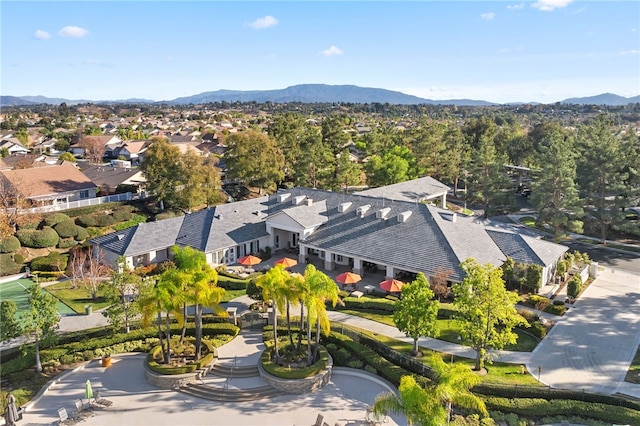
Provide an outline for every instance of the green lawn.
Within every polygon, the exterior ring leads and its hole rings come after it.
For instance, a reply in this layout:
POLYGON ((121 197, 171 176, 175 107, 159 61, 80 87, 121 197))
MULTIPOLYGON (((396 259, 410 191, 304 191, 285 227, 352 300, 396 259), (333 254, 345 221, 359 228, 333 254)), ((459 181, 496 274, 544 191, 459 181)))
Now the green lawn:
POLYGON ((627 382, 636 384, 640 384, 640 347, 639 347, 632 361, 627 373, 625 380, 627 382))
POLYGON ((244 295, 246 294, 246 290, 245 289, 242 289, 238 290, 226 290, 223 298, 221 302, 223 302, 222 303, 231 301, 231 300, 244 295))
MULTIPOLYGON (((438 339, 449 342, 460 344, 458 337, 460 334, 460 328, 456 321, 449 319, 438 319, 437 323, 440 330, 440 334, 438 339)), ((539 342, 538 339, 519 329, 514 330, 518 336, 517 344, 505 346, 505 350, 511 351, 530 352, 536 347, 539 342)), ((395 327, 392 314, 385 314, 366 312, 354 310, 341 310, 341 312, 371 320, 395 327)))
POLYGON ((530 216, 526 216, 519 219, 519 221, 524 225, 531 227, 535 227, 535 218, 534 218, 530 216))
POLYGON ((97 299, 92 301, 90 292, 86 288, 82 287, 72 288, 72 281, 65 281, 50 285, 44 288, 48 291, 78 314, 85 314, 85 306, 92 305, 94 311, 100 309, 107 307, 109 304, 99 291, 97 299))
MULTIPOLYGON (((495 362, 492 364, 486 364, 487 375, 482 376, 482 382, 495 384, 499 383, 513 385, 541 386, 534 377, 526 372, 522 374, 522 370, 520 365, 495 362)), ((411 344, 384 336, 378 334, 374 335, 369 331, 357 329, 362 333, 370 336, 396 351, 408 355, 413 349, 411 344)), ((475 365, 475 360, 457 357, 442 353, 440 355, 446 362, 458 362, 466 364, 472 369, 475 365)), ((421 347, 420 349, 424 356, 418 359, 428 365, 429 355, 434 352, 429 349, 421 347)))

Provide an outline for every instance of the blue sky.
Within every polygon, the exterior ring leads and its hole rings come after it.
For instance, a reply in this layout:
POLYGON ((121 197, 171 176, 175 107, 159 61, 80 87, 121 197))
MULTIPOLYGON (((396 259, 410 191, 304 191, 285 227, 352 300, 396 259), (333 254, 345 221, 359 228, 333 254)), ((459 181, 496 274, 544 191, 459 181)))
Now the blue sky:
POLYGON ((1 94, 16 96, 37 95, 75 99, 108 100, 135 98, 167 100, 214 90, 268 90, 306 83, 345 84, 388 89, 435 100, 469 98, 500 102, 556 102, 570 97, 589 96, 610 92, 625 96, 640 95, 640 1, 583 1, 561 0, 518 1, 280 1, 231 2, 211 1, 104 1, 2 1, 0 5, 1 23, 1 94))

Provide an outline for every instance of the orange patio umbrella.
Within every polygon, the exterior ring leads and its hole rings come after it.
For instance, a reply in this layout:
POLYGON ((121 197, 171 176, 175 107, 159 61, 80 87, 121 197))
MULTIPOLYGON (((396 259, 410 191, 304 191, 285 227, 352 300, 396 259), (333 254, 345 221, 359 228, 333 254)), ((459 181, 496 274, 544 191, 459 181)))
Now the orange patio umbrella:
POLYGON ((382 281, 380 284, 381 289, 382 289, 389 292, 400 292, 405 283, 399 280, 393 279, 387 279, 389 280, 382 281))
POLYGON ((343 284, 354 284, 358 282, 362 279, 360 275, 350 272, 345 272, 340 274, 336 277, 336 281, 343 284))
POLYGON ((238 263, 245 266, 253 266, 258 264, 262 262, 262 259, 258 257, 252 255, 248 255, 242 257, 238 259, 238 263))
POLYGON ((281 265, 285 267, 285 268, 289 268, 294 266, 297 265, 297 261, 293 259, 286 257, 274 261, 274 265, 281 265))

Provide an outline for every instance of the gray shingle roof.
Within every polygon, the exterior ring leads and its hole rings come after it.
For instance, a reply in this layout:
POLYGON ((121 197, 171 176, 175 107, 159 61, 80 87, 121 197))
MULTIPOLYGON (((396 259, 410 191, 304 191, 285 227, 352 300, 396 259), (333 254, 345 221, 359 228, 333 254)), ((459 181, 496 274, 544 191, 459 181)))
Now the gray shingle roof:
POLYGON ((544 265, 544 264, 527 242, 518 234, 493 230, 487 230, 487 233, 504 254, 518 262, 522 263, 544 265))
POLYGON ((408 181, 362 191, 354 193, 357 195, 363 195, 375 197, 383 197, 389 199, 403 201, 420 201, 437 196, 443 193, 447 193, 450 188, 446 185, 431 177, 428 176, 408 181))
POLYGON ((282 210, 282 212, 305 228, 311 228, 327 222, 328 219, 326 214, 327 208, 326 200, 322 200, 314 202, 309 206, 305 204, 295 206, 282 210))

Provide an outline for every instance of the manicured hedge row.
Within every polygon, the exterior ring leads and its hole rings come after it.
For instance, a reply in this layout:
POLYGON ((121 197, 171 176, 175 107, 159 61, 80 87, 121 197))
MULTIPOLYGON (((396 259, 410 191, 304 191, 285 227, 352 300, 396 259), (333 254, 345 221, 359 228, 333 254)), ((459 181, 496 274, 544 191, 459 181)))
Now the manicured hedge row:
POLYGON ((20 249, 21 245, 20 246, 20 242, 15 236, 11 236, 0 240, 0 253, 11 253, 15 252, 20 249))
POLYGON ((229 277, 225 275, 221 275, 220 272, 218 276, 218 281, 217 285, 222 288, 226 290, 242 290, 246 289, 249 282, 249 280, 229 277))
POLYGON ((506 398, 542 399, 551 400, 573 400, 594 403, 598 403, 624 407, 640 412, 640 402, 624 398, 608 395, 597 394, 568 390, 543 387, 515 386, 504 386, 497 384, 480 384, 473 388, 473 392, 488 396, 492 396, 506 398))
POLYGON ((527 399, 523 398, 515 399, 492 397, 483 398, 487 407, 487 409, 513 413, 524 416, 539 416, 542 414, 549 416, 561 415, 569 413, 574 416, 576 416, 605 421, 608 423, 623 424, 640 424, 640 412, 624 407, 617 407, 609 405, 597 403, 592 403, 586 404, 580 401, 557 399, 548 401, 540 398, 535 398, 527 399))
MULTIPOLYGON (((329 343, 333 343, 336 347, 345 348, 350 352, 351 359, 359 359, 376 370, 377 374, 394 384, 395 386, 399 385, 401 376, 410 375, 411 373, 387 360, 368 347, 356 342, 352 339, 335 331, 331 331, 329 336, 323 339, 329 343)), ((343 356, 337 350, 334 358, 334 352, 330 352, 334 360, 342 360, 343 356)))
POLYGON ((57 245, 59 238, 58 234, 52 227, 45 227, 41 230, 31 229, 21 229, 17 231, 15 235, 23 247, 38 248, 44 248, 53 247, 57 245))
POLYGON ((359 298, 353 297, 347 297, 343 299, 344 307, 337 306, 336 309, 349 309, 370 310, 374 310, 386 312, 394 312, 396 309, 396 302, 391 300, 378 298, 372 298, 364 296, 359 298))

